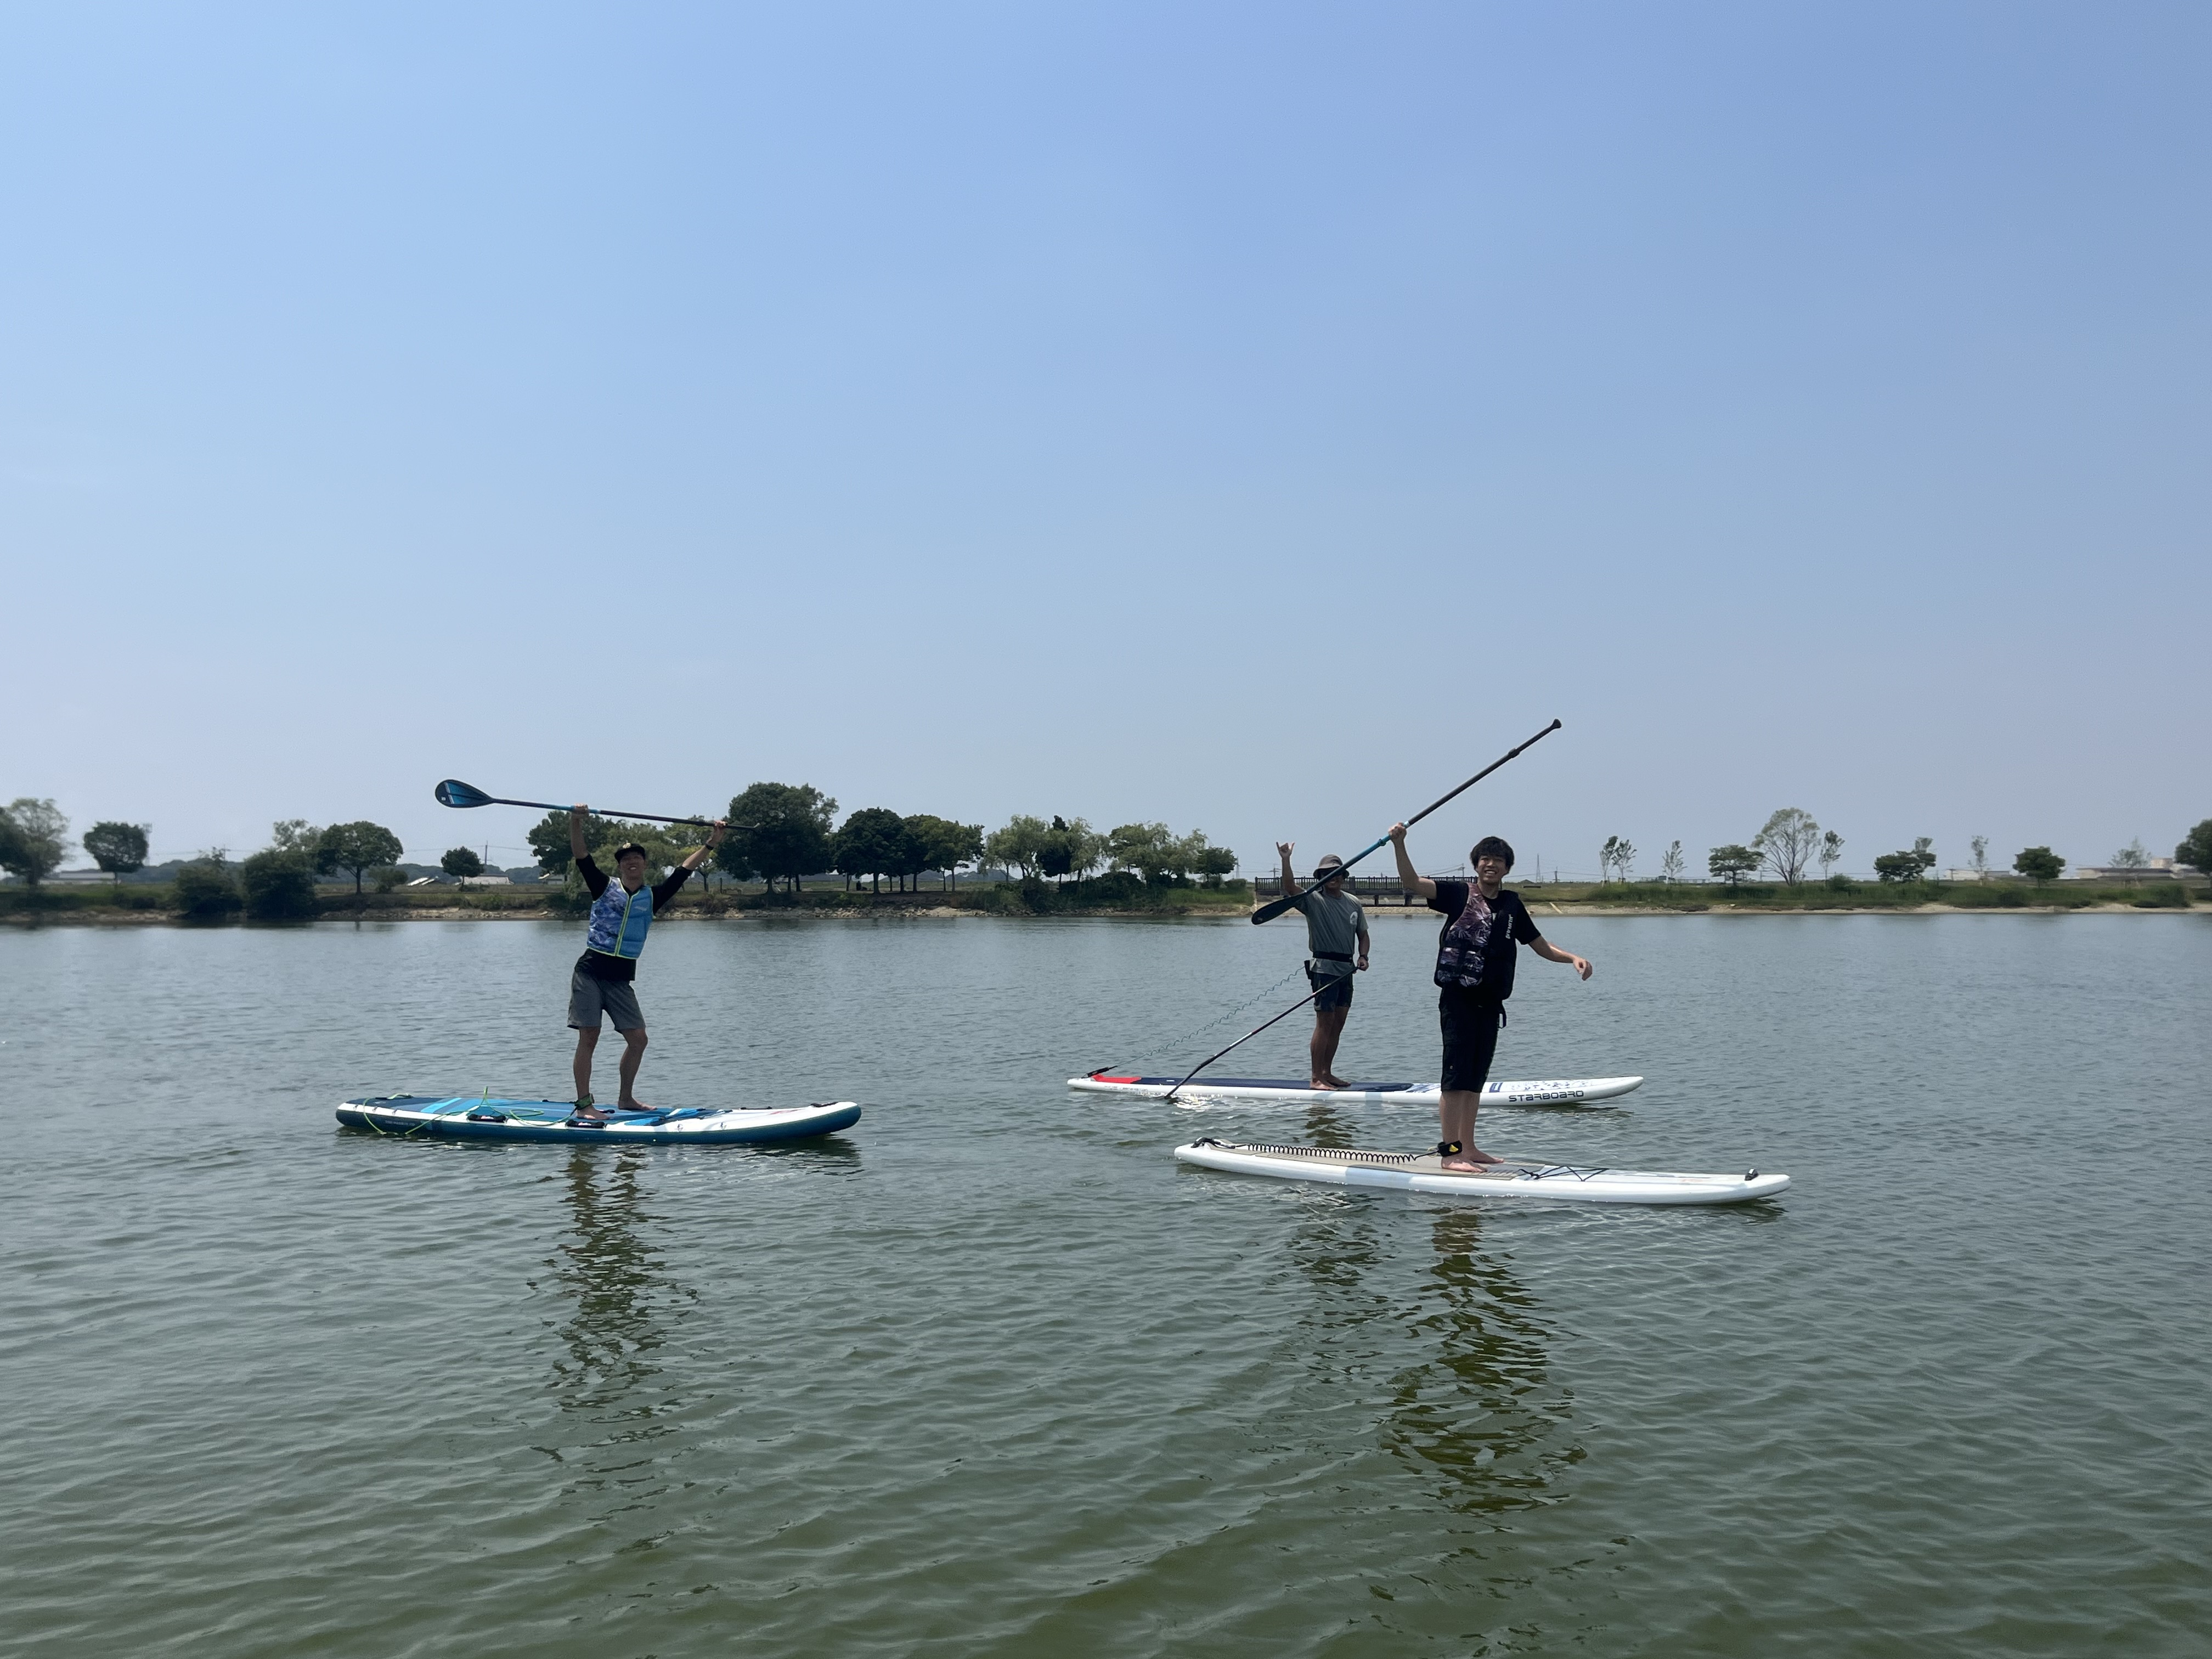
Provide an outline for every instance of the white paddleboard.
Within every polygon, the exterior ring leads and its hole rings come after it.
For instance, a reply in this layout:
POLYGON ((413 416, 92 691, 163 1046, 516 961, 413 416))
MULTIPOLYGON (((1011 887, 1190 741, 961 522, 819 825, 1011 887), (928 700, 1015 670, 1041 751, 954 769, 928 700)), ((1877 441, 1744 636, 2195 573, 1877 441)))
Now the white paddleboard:
POLYGON ((1176 1160, 1215 1170, 1297 1181, 1470 1197, 1492 1197, 1618 1204, 1708 1205, 1735 1203, 1772 1196, 1790 1186, 1790 1176, 1751 1170, 1741 1176, 1617 1170, 1510 1158, 1474 1174, 1445 1172, 1437 1154, 1405 1154, 1228 1142, 1208 1138, 1175 1148, 1176 1160))
MULTIPOLYGON (((1212 1078, 1202 1074, 1179 1090, 1177 1100, 1285 1101, 1358 1105, 1399 1103, 1434 1106, 1440 1103, 1441 1087, 1436 1083, 1418 1084, 1388 1082, 1358 1083, 1343 1090, 1316 1090, 1307 1081, 1284 1079, 1212 1078)), ((1623 1096, 1642 1085, 1641 1075, 1596 1079, 1489 1082, 1480 1092, 1480 1105, 1570 1105, 1599 1102, 1623 1096)), ((1164 1098, 1179 1080, 1176 1075, 1153 1076, 1103 1069, 1067 1080, 1071 1089, 1152 1098, 1164 1098)))

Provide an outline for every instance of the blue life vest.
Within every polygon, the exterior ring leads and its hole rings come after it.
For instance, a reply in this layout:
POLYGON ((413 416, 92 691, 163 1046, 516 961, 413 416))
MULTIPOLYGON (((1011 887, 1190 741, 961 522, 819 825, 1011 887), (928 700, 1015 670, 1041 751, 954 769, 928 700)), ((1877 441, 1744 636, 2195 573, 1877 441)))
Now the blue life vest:
POLYGON ((591 908, 586 948, 594 952, 634 960, 640 956, 653 915, 653 896, 651 884, 641 885, 635 894, 627 891, 618 878, 611 880, 591 908))

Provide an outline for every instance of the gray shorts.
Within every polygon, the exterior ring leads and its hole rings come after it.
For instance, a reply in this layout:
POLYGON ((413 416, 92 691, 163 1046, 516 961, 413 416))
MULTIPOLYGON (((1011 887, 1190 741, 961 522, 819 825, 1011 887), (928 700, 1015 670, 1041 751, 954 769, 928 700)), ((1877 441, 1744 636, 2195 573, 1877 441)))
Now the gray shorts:
POLYGON ((635 991, 631 984, 599 980, 579 968, 573 973, 568 1024, 575 1030, 601 1030, 603 1010, 611 1019, 618 1033, 642 1029, 645 1024, 635 991))

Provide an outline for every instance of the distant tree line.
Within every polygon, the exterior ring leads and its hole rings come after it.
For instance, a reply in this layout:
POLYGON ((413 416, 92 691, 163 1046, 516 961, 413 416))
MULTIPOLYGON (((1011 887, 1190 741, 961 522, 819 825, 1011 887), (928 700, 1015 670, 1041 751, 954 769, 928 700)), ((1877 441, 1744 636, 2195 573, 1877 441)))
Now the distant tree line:
MULTIPOLYGON (((839 802, 810 784, 754 782, 730 801, 726 815, 732 827, 714 860, 714 870, 726 878, 801 890, 805 878, 832 872, 878 892, 884 879, 907 892, 924 872, 935 872, 955 888, 961 871, 995 866, 1031 878, 1078 879, 1102 867, 1133 871, 1154 883, 1195 878, 1216 883, 1237 866, 1233 849, 1213 846, 1202 830, 1176 836, 1164 823, 1128 823, 1101 835, 1082 819, 1017 815, 998 831, 928 813, 902 815, 885 806, 863 807, 838 822, 839 802)), ((696 830, 592 819, 585 835, 597 858, 625 839, 646 846, 650 864, 672 863, 699 840, 696 830)), ((553 812, 532 830, 529 839, 540 867, 550 873, 562 869, 569 860, 567 814, 553 812)))
MULTIPOLYGON (((1803 884, 1816 863, 1832 885, 1849 886, 1849 878, 1833 874, 1845 843, 1839 833, 1825 830, 1802 808, 1787 807, 1776 811, 1747 844, 1724 844, 1710 849, 1706 866, 1711 878, 1735 886, 1764 871, 1778 881, 1793 887, 1803 884)), ((1873 861, 1874 874, 1883 884, 1907 884, 1925 880, 1939 861, 1931 837, 1921 836, 1910 848, 1877 855, 1873 861)), ((2039 884, 2058 879, 2067 862, 2046 845, 2023 848, 2013 860, 2014 872, 2039 884)), ((1613 836, 1598 850, 1602 880, 1631 880, 1638 849, 1625 836, 1613 836)), ((2203 822, 2175 848, 2175 862, 2212 874, 2212 818, 2203 822)), ((2112 866, 2124 869, 2147 869, 2150 860, 2138 841, 2113 855, 2112 866)), ((1662 854, 1661 880, 1680 880, 1685 865, 1680 840, 1662 854)), ((1972 866, 1979 875, 1988 873, 1988 837, 1977 835, 1970 840, 1972 866)))
MULTIPOLYGON (((1031 879, 1080 879, 1102 868, 1133 873, 1152 884, 1200 878, 1212 885, 1237 867, 1233 850, 1212 845, 1201 830, 1177 836, 1163 822, 1125 823, 1101 834, 1083 819, 1018 814, 995 832, 930 814, 902 815, 885 807, 861 808, 837 823, 838 803, 811 785, 756 782, 729 801, 731 830, 710 868, 725 878, 800 887, 805 878, 832 871, 878 890, 887 876, 903 891, 924 872, 937 871, 953 886, 961 870, 995 865, 1031 879)), ((403 845, 392 830, 368 820, 319 827, 292 818, 274 823, 270 845, 234 867, 218 848, 179 867, 173 902, 186 915, 215 916, 238 912, 270 920, 314 915, 316 876, 349 873, 357 897, 372 874, 380 891, 398 885, 403 845)), ((1734 887, 1764 870, 1786 885, 1802 884, 1816 863, 1833 885, 1844 842, 1800 807, 1778 809, 1749 842, 1710 848, 1708 873, 1734 887)), ((20 797, 0 810, 0 868, 36 888, 67 858, 69 821, 51 799, 20 797)), ((590 814, 584 839, 603 867, 611 868, 613 848, 630 841, 645 847, 649 865, 674 866, 702 839, 696 827, 630 822, 590 814)), ((84 833, 81 846, 115 882, 146 866, 150 825, 101 820, 84 833)), ((1872 862, 1879 881, 1901 884, 1925 880, 1938 861, 1930 836, 1877 857, 1872 862)), ((548 874, 571 871, 568 813, 551 812, 527 832, 536 864, 548 874)), ((2198 823, 2173 849, 2175 862, 2212 875, 2212 817, 2198 823)), ((2013 872, 2037 884, 2057 879, 2067 862, 2046 845, 2016 854, 2013 872)), ((1598 851, 1604 879, 1632 880, 1638 850, 1626 837, 1613 836, 1598 851)), ((476 879, 485 868, 474 849, 456 847, 442 855, 441 868, 458 879, 476 879)), ((1660 880, 1680 881, 1686 864, 1679 839, 1662 854, 1660 880)), ((2116 869, 2146 869, 2150 860, 2138 840, 2112 855, 2116 869)), ((1972 869, 1988 872, 1988 838, 1971 839, 1972 869)))

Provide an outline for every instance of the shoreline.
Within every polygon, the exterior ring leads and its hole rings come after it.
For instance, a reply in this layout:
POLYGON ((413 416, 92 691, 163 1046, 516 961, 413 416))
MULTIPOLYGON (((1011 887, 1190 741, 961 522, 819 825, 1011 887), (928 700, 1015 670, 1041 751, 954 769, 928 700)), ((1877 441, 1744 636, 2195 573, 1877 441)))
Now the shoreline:
MULTIPOLYGON (((1802 907, 1759 903, 1696 906, 1647 906, 1530 900, 1531 915, 1567 917, 1720 917, 2132 915, 2212 915, 2212 902, 2145 906, 2125 902, 2006 906, 1943 904, 1802 907)), ((28 931, 48 926, 95 927, 156 927, 204 930, 246 927, 298 927, 334 922, 501 921, 578 921, 550 908, 486 908, 453 906, 334 910, 300 921, 247 922, 234 915, 214 920, 190 920, 161 910, 76 908, 0 915, 0 926, 28 931)), ((678 909, 656 918, 657 923, 738 923, 778 921, 849 922, 882 920, 989 918, 1022 921, 1103 918, 1134 921, 1246 920, 1249 914, 1211 906, 1188 909, 1070 908, 1038 915, 1022 915, 961 907, 903 904, 879 907, 827 906, 729 910, 713 913, 678 909)), ((1369 907, 1370 921, 1395 918, 1431 922, 1438 914, 1422 907, 1369 907)))

